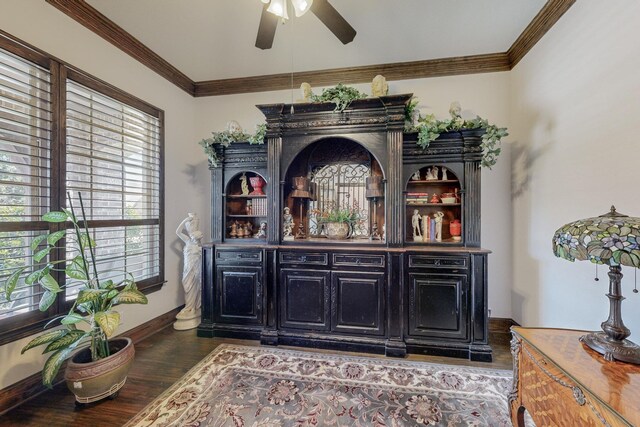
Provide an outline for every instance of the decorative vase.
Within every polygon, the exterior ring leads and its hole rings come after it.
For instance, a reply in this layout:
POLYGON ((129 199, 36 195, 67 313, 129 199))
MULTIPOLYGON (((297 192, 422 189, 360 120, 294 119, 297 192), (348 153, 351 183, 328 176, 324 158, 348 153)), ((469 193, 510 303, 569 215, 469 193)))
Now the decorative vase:
POLYGON ((456 219, 455 219, 450 222, 450 223, 449 227, 450 233, 454 241, 458 241, 461 240, 461 225, 460 220, 456 219))
POLYGON ((328 222, 324 225, 329 239, 333 239, 342 240, 350 238, 350 231, 351 229, 349 224, 345 222, 328 222))
POLYGON ((133 343, 130 338, 123 337, 109 341, 110 356, 96 361, 91 361, 91 350, 87 348, 79 352, 68 361, 65 373, 65 378, 68 388, 76 397, 76 403, 88 403, 97 401, 107 397, 115 398, 126 381, 128 372, 133 361, 135 352, 133 343))
POLYGON ((265 195, 262 189, 265 183, 263 179, 259 176, 249 177, 250 184, 253 190, 250 194, 250 195, 255 196, 261 196, 265 195))

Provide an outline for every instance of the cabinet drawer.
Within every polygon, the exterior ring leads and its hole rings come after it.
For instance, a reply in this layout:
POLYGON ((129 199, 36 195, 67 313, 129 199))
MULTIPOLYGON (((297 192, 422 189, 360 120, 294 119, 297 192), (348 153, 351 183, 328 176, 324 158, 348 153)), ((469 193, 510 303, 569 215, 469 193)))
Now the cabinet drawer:
POLYGON ((459 268, 468 269, 468 257, 444 256, 416 255, 409 255, 409 268, 416 267, 441 268, 459 268))
POLYGON ((317 265, 321 265, 325 266, 328 265, 328 253, 300 252, 280 252, 280 264, 298 264, 317 265))
POLYGON ((384 268, 385 264, 385 256, 381 254, 380 255, 362 254, 333 254, 333 266, 356 266, 377 267, 384 268))
POLYGON ((237 250, 233 251, 219 250, 216 253, 216 261, 221 263, 238 262, 243 262, 258 263, 262 262, 262 251, 243 251, 237 250))

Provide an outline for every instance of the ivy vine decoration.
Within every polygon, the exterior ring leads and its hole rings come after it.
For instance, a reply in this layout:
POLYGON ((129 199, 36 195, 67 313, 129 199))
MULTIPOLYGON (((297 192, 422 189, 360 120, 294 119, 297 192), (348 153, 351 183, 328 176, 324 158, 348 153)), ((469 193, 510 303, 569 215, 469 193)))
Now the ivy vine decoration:
POLYGON ((336 104, 334 112, 343 112, 350 105, 353 100, 362 99, 367 97, 367 95, 352 87, 346 86, 340 83, 334 87, 325 89, 324 88, 321 95, 316 95, 312 93, 310 99, 313 102, 332 102, 336 104))
POLYGON ((212 136, 209 138, 203 139, 198 143, 203 149, 208 158, 209 165, 213 167, 218 167, 221 160, 216 150, 216 146, 228 147, 231 143, 247 141, 252 145, 259 144, 264 144, 264 139, 266 135, 267 126, 263 123, 256 127, 256 131, 253 135, 245 133, 241 131, 232 132, 228 130, 217 132, 212 132, 212 136))
POLYGON ((444 120, 436 119, 433 113, 424 117, 419 116, 415 128, 418 132, 418 138, 417 145, 424 150, 429 146, 430 142, 435 140, 443 133, 448 132, 465 130, 484 129, 485 133, 482 136, 482 142, 481 147, 483 151, 483 157, 481 161, 481 166, 491 168, 496 162, 501 150, 499 146, 503 138, 509 135, 506 128, 501 128, 478 116, 470 120, 466 120, 461 117, 461 108, 459 103, 455 102, 451 104, 449 111, 451 118, 444 120))

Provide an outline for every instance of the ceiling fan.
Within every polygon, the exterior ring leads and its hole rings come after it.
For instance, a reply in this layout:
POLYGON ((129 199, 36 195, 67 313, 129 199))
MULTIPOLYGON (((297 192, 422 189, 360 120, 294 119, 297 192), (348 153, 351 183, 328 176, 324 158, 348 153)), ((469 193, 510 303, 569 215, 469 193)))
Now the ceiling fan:
MULTIPOLYGON (((301 16, 309 10, 316 15, 339 40, 344 44, 351 42, 355 37, 356 31, 327 0, 291 0, 297 17, 301 16)), ((270 49, 272 46, 278 22, 281 19, 285 20, 288 19, 286 0, 261 0, 264 4, 256 40, 255 46, 261 49, 270 49)))

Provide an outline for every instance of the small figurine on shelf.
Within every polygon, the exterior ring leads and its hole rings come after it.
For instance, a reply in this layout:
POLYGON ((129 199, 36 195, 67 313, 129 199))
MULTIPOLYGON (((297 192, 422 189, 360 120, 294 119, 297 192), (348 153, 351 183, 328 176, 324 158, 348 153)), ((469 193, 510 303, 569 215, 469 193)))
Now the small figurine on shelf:
POLYGON ((432 167, 434 168, 429 168, 427 171, 427 175, 425 179, 428 180, 438 180, 438 167, 436 166, 432 167))
POLYGON ((413 236, 413 240, 416 241, 422 241, 422 236, 420 224, 421 218, 420 214, 418 209, 415 209, 412 218, 413 236))
POLYGON ((434 193, 431 198, 430 197, 429 203, 436 204, 441 202, 441 201, 437 194, 434 193))
POLYGON ((267 221, 261 221, 260 224, 258 231, 255 235, 254 238, 260 239, 261 238, 266 238, 267 221))
POLYGON ((290 208, 285 206, 283 216, 283 240, 294 240, 293 232, 294 224, 293 217, 290 212, 290 208))
POLYGON ((446 167, 442 167, 442 178, 440 178, 444 181, 448 180, 448 174, 447 176, 448 170, 446 167))
POLYGON ((248 238, 252 236, 253 226, 251 222, 247 222, 244 229, 244 236, 242 237, 248 238))
POLYGON ((246 215, 252 215, 252 200, 248 199, 250 200, 247 200, 246 207, 245 206, 246 215))
POLYGON ((231 225, 231 229, 229 235, 232 238, 237 238, 238 236, 238 227, 236 222, 233 222, 231 225))
POLYGON ((241 187, 241 191, 243 196, 249 195, 249 188, 248 186, 246 174, 243 172, 241 178, 240 176, 241 187))
POLYGON ((444 214, 443 212, 437 212, 434 214, 435 224, 435 240, 439 242, 443 241, 442 240, 442 225, 444 214))
POLYGON ((420 172, 419 170, 412 175, 410 179, 413 181, 419 181, 421 179, 420 172))

